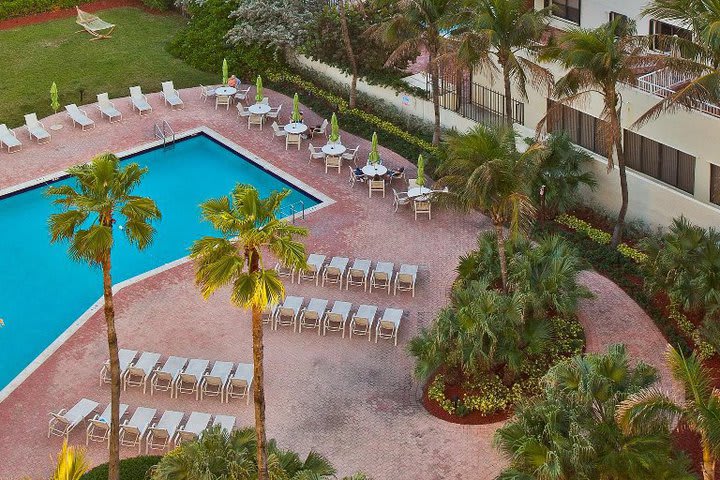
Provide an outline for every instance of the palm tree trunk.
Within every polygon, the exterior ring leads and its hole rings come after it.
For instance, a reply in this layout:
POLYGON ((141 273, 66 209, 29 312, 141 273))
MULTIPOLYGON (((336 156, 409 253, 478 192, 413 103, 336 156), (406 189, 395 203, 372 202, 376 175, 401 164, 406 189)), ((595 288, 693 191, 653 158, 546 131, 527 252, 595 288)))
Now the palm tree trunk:
POLYGON ((505 63, 506 62, 501 62, 503 74, 505 113, 505 122, 508 126, 513 127, 512 96, 512 88, 511 84, 510 73, 505 63))
MULTIPOLYGON (((620 179, 621 193, 621 205, 611 239, 611 246, 615 248, 621 243, 626 215, 629 204, 629 197, 626 172, 624 150, 621 139, 620 113, 617 104, 617 95, 612 95, 611 100, 614 114, 610 120, 615 149, 617 156, 617 160, 620 179)), ((609 158, 612 154, 612 148, 608 154, 609 158)))
POLYGON ((357 62, 352 45, 347 21, 345 0, 338 0, 338 8, 343 39, 350 63, 352 75, 349 96, 349 107, 353 109, 356 105, 357 93, 357 85, 358 71, 357 62))
POLYGON ((119 480, 119 427, 120 383, 120 375, 117 334, 115 327, 115 317, 112 288, 111 265, 110 252, 102 259, 104 306, 104 312, 106 323, 111 379, 111 416, 109 445, 108 480, 119 480))
POLYGON ((715 461, 708 443, 704 438, 702 441, 703 461, 702 468, 703 480, 715 480, 715 461))
POLYGON ((439 74, 439 70, 435 60, 433 53, 429 53, 429 59, 428 68, 431 79, 433 108, 434 110, 434 130, 432 144, 436 146, 439 145, 441 132, 440 115, 439 74))
MULTIPOLYGON (((252 308, 252 317, 253 354, 254 372, 254 379, 253 377, 254 392, 255 428, 256 434, 257 452, 258 480, 268 480, 269 476, 267 462, 265 415, 264 379, 263 356, 264 358, 263 327, 261 310, 257 308, 252 308)), ((253 250, 250 254, 249 274, 253 274, 259 270, 259 254, 253 250)))
POLYGON ((499 259, 500 263, 501 277, 502 287, 503 291, 507 291, 508 278, 507 265, 505 246, 504 229, 502 222, 494 222, 496 233, 496 238, 498 249, 499 259))

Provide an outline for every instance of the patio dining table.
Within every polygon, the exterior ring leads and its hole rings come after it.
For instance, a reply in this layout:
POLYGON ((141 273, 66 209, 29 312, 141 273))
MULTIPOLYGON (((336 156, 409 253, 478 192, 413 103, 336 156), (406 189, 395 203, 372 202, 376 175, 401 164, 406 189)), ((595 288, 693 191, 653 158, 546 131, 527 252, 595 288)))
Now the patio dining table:
POLYGON ((345 153, 347 149, 344 145, 337 143, 328 143, 322 147, 322 151, 327 155, 334 156, 339 156, 345 153))
POLYGON ((285 132, 289 134, 296 135, 302 134, 308 130, 308 126, 300 122, 294 122, 288 124, 283 127, 285 132))
POLYGON ((377 175, 382 176, 386 174, 388 170, 385 166, 377 164, 378 165, 367 164, 361 169, 364 174, 369 177, 373 177, 377 175))
POLYGON ((410 188, 407 192, 407 196, 410 198, 414 198, 424 196, 432 192, 432 189, 422 186, 420 187, 416 187, 410 188))
POLYGON ((236 94, 237 93, 237 89, 233 87, 225 86, 214 89, 215 90, 215 94, 219 96, 231 96, 236 94))
POLYGON ((268 104, 256 103, 247 108, 249 112, 255 115, 264 115, 270 112, 271 108, 268 104))

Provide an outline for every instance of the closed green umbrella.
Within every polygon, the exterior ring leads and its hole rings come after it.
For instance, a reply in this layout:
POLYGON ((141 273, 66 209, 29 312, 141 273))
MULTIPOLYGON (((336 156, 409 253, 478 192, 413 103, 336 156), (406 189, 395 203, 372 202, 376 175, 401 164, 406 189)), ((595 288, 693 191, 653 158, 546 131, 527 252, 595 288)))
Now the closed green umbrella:
POLYGON ((337 142, 339 139, 339 128, 336 115, 337 114, 333 113, 331 119, 331 133, 329 139, 332 142, 337 142))
POLYGON ((222 81, 223 85, 227 85, 229 76, 228 73, 228 64, 226 59, 223 59, 222 68, 222 81))
POLYGON ((424 160, 422 154, 420 154, 418 158, 417 167, 417 175, 416 184, 421 187, 424 186, 425 182, 424 173, 424 160))
POLYGON ((263 102, 262 101, 264 97, 263 94, 263 87, 262 80, 261 76, 258 75, 256 82, 256 96, 255 98, 257 103, 263 102))
POLYGON ((380 156, 378 150, 378 141, 377 134, 378 133, 374 132, 372 137, 371 150, 369 154, 368 159, 369 163, 374 165, 380 162, 380 156))
POLYGON ((297 93, 294 94, 293 102, 292 121, 295 122, 300 122, 301 118, 299 107, 299 97, 297 93))
POLYGON ((60 106, 58 95, 58 89, 55 82, 53 82, 50 91, 51 107, 54 111, 56 114, 60 106))

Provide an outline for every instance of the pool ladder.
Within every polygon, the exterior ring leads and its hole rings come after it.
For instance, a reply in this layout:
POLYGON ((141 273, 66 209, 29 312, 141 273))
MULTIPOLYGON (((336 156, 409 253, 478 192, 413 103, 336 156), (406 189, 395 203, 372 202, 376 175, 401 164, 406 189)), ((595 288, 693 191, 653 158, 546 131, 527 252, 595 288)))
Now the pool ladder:
POLYGON ((164 120, 160 123, 154 124, 154 136, 159 139, 163 140, 163 146, 166 146, 168 142, 173 143, 175 142, 175 132, 166 120, 164 120))
POLYGON ((291 212, 286 217, 292 217, 292 224, 296 223, 296 218, 298 217, 303 220, 305 219, 305 209, 304 202, 301 200, 290 205, 286 208, 291 212), (299 209, 298 207, 299 204, 299 209))

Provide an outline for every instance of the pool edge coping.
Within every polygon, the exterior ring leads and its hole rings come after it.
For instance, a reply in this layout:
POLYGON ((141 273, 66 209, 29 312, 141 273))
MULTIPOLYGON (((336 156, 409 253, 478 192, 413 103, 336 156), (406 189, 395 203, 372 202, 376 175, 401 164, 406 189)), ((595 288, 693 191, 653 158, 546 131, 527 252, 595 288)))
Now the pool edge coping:
MULTIPOLYGON (((176 140, 182 139, 200 134, 204 134, 264 169, 279 177, 291 185, 315 197, 320 203, 304 210, 306 215, 312 213, 336 203, 332 198, 271 163, 265 160, 212 129, 204 126, 199 126, 174 135, 176 140)), ((73 322, 50 344, 24 368, 4 387, 0 391, 0 404, 5 400, 43 364, 99 310, 105 302, 102 295, 73 322)), ((189 262, 190 256, 184 256, 113 285, 112 290, 114 295, 126 288, 147 279, 189 262)), ((41 177, 12 186, 0 190, 0 198, 17 193, 60 178, 68 175, 67 171, 63 170, 45 175, 41 177)), ((115 153, 118 157, 122 158, 140 153, 163 145, 164 140, 155 140, 115 153)), ((282 219, 287 220, 293 217, 289 215, 282 219)))

